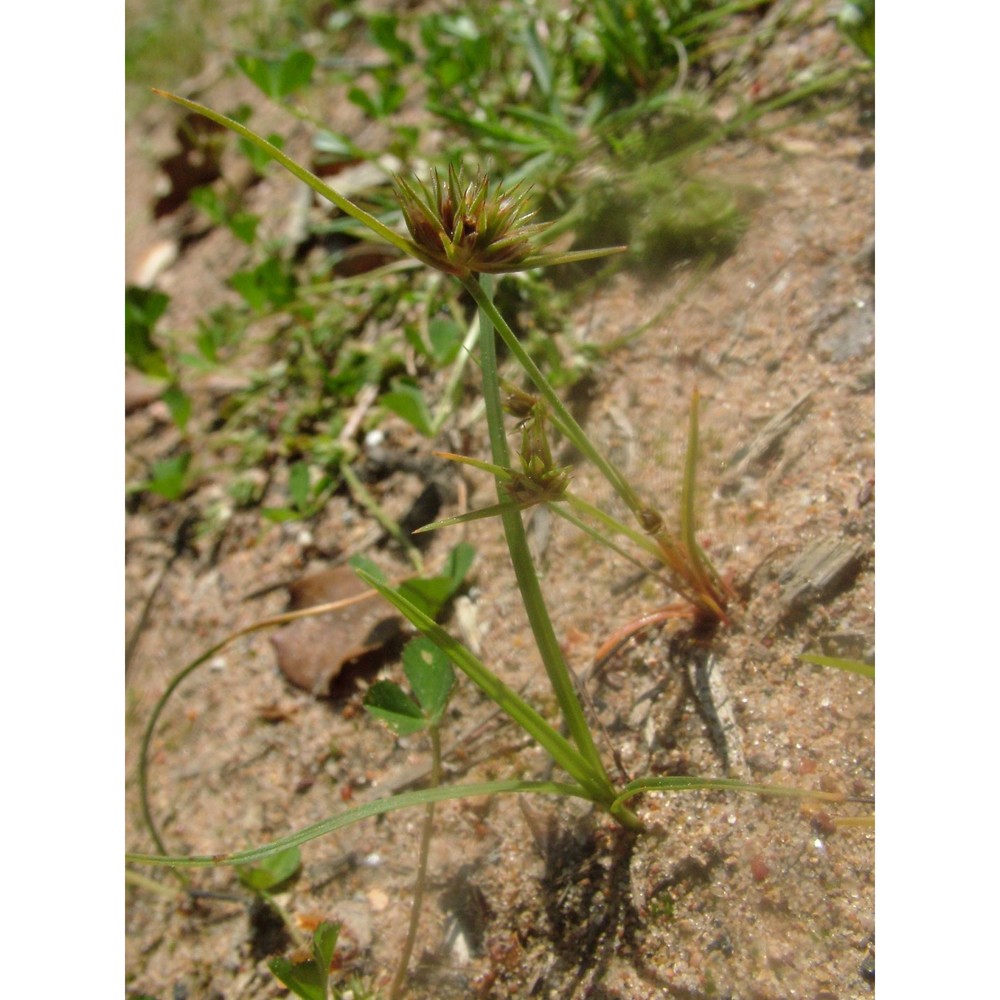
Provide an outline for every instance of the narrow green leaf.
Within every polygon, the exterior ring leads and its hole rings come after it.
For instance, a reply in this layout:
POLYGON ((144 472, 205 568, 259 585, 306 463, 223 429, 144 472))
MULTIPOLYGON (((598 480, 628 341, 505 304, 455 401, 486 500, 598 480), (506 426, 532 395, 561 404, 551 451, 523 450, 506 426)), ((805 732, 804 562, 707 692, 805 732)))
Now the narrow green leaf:
POLYGON ((283 523, 299 519, 303 516, 301 512, 294 509, 282 507, 280 508, 269 507, 261 509, 261 516, 273 523, 283 523))
POLYGON ((488 472, 505 482, 509 481, 512 477, 510 470, 489 462, 471 457, 448 452, 434 451, 435 456, 462 464, 488 472))
POLYGON ((181 856, 155 855, 127 852, 125 858, 127 862, 185 868, 197 868, 251 863, 290 846, 297 846, 354 824, 366 818, 429 803, 492 795, 528 793, 570 796, 594 801, 594 797, 578 785, 544 781, 501 780, 452 786, 437 786, 378 799, 356 807, 262 846, 228 855, 224 854, 185 857, 181 856))
POLYGON ((250 142, 323 197, 331 202, 352 218, 360 222, 379 237, 409 256, 433 265, 433 261, 411 241, 400 235, 372 215, 342 196, 318 177, 282 152, 279 148, 238 121, 198 103, 153 87, 154 92, 233 131, 250 142))
POLYGON ((804 661, 815 665, 833 668, 852 673, 874 680, 875 674, 875 669, 874 665, 855 660, 833 657, 817 654, 800 654, 799 658, 804 661))
POLYGON ((348 560, 348 563, 356 572, 361 571, 381 584, 387 585, 387 581, 384 573, 373 561, 362 555, 355 555, 348 560))
POLYGON ((168 388, 161 397, 168 407, 175 423, 181 431, 185 430, 192 411, 192 403, 190 397, 175 385, 168 388))
POLYGON ((844 796, 839 793, 797 788, 789 786, 775 785, 761 785, 745 782, 737 779, 707 778, 692 776, 667 776, 636 779, 625 786, 614 802, 612 810, 638 795, 649 792, 661 792, 723 790, 738 791, 765 796, 792 798, 810 798, 825 801, 843 801, 844 796))
POLYGON ((523 502, 517 503, 508 501, 436 521, 414 530, 413 534, 419 534, 426 533, 450 526, 501 515, 508 511, 520 511, 532 506, 533 502, 523 502))
POLYGON ((362 579, 378 590, 380 594, 436 645, 489 697, 523 729, 541 744, 559 765, 586 789, 586 795, 594 802, 610 801, 612 789, 603 768, 599 771, 564 737, 560 734, 530 705, 506 685, 460 642, 440 627, 410 597, 401 586, 397 591, 382 585, 359 573, 362 579))
POLYGON ((307 463, 302 460, 292 465, 289 471, 288 491, 294 506, 299 512, 304 512, 308 509, 310 497, 310 471, 307 463))
POLYGON ((539 38, 535 20, 529 20, 522 33, 522 41, 526 55, 537 85, 547 104, 551 104, 553 97, 553 80, 552 67, 545 47, 539 38))

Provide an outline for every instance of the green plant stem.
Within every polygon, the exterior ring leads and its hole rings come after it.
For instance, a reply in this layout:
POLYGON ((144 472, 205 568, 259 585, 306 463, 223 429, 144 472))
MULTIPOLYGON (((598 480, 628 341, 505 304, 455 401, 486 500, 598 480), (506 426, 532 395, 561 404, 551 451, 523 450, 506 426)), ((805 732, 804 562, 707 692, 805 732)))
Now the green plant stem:
MULTIPOLYGON (((390 989, 390 1000, 397 1000, 402 994, 403 986, 416 939, 425 889, 431 839, 436 805, 432 802, 426 805, 421 837, 417 876, 414 888, 411 913, 407 936, 390 989)), ((439 787, 442 773, 442 756, 439 726, 431 725, 428 730, 432 747, 432 763, 430 787, 439 787)))
MULTIPOLYGON (((595 465, 637 518, 646 507, 618 469, 597 450, 578 423, 571 415, 536 364, 521 344, 493 303, 492 298, 475 278, 462 279, 463 284, 477 303, 483 316, 481 327, 487 318, 551 409, 552 421, 560 431, 583 455, 595 465)), ((509 461, 500 463, 494 455, 494 459, 498 465, 509 465, 509 461)), ((487 339, 481 335, 481 344, 487 339)), ((487 376, 484 370, 484 387, 487 376)))
MULTIPOLYGON (((500 513, 511 559, 527 615, 542 659, 571 737, 580 752, 610 793, 611 784, 593 739, 552 625, 533 564, 520 512, 506 509, 500 513)), ((472 281, 482 303, 489 303, 490 309, 480 309, 480 355, 483 391, 493 462, 504 468, 510 467, 510 455, 505 432, 494 332, 495 318, 503 319, 492 305, 490 281, 485 277, 482 284, 472 281)), ((496 482, 498 497, 502 504, 509 499, 499 476, 496 482)))
POLYGON ((187 894, 183 888, 168 886, 130 870, 126 869, 125 878, 126 883, 142 888, 172 900, 183 899, 187 894))
POLYGON ((504 712, 522 729, 538 742, 561 768, 578 782, 583 796, 598 804, 609 806, 614 797, 608 778, 602 771, 595 773, 592 765, 573 744, 553 728, 532 706, 506 685, 460 642, 443 629, 401 594, 360 569, 356 569, 358 576, 377 591, 440 649, 504 712))
POLYGON ((653 569, 643 563, 632 554, 614 542, 598 529, 581 519, 558 503, 550 503, 546 506, 555 514, 615 553, 621 558, 630 562, 645 573, 658 577, 667 587, 671 586, 671 581, 653 569))
POLYGON ((689 418, 689 426, 681 500, 680 534, 694 578, 692 582, 698 605, 704 606, 721 621, 726 621, 724 589, 714 569, 696 540, 695 533, 695 496, 699 433, 698 410, 700 400, 699 391, 694 389, 692 396, 689 418))
MULTIPOLYGON (((596 520, 615 534, 626 536, 645 551, 658 559, 661 559, 661 551, 648 535, 633 528, 621 522, 577 495, 567 492, 564 498, 569 505, 579 512, 596 520)), ((559 505, 553 504, 554 509, 559 505)))

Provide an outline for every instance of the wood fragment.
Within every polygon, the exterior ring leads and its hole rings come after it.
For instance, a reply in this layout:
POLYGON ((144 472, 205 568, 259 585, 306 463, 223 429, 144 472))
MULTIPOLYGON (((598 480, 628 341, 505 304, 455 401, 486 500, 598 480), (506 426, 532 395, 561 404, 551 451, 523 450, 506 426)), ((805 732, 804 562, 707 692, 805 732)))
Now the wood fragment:
POLYGON ((760 478, 773 460, 780 454, 784 440, 790 431, 802 421, 812 407, 812 394, 811 390, 801 397, 788 408, 770 420, 760 431, 750 443, 737 451, 729 461, 730 470, 720 487, 722 494, 730 494, 738 492, 744 478, 760 478))
POLYGON ((846 587, 860 568, 866 547, 860 542, 853 542, 834 537, 824 537, 816 541, 798 556, 779 576, 781 615, 782 617, 816 601, 827 600, 846 587))
POLYGON ((716 654, 697 648, 685 657, 685 666, 690 684, 700 711, 708 724, 725 772, 728 776, 748 780, 751 776, 744 754, 741 732, 734 716, 731 698, 724 680, 722 669, 716 654))

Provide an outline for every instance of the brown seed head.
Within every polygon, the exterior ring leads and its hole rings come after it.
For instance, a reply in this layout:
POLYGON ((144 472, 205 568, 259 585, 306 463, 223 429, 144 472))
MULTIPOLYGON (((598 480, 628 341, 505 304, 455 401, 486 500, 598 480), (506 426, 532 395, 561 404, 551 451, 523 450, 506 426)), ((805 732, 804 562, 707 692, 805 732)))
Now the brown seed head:
POLYGON ((463 277, 475 272, 502 273, 534 266, 528 261, 539 249, 536 239, 547 228, 547 224, 530 222, 536 213, 527 206, 528 193, 517 186, 506 191, 499 187, 490 194, 488 178, 483 174, 464 184, 452 165, 445 179, 435 170, 428 185, 418 181, 411 183, 397 176, 396 189, 406 225, 417 248, 441 270, 463 277))

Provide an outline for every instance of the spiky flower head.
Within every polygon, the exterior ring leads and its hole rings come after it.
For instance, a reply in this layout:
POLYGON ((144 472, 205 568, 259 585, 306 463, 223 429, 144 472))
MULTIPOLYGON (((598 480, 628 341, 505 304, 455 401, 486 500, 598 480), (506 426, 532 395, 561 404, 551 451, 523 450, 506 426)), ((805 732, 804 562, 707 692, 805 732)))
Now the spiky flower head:
POLYGON ((488 178, 483 173, 464 183, 454 166, 449 166, 446 179, 433 170, 430 185, 417 181, 412 184, 401 177, 396 178, 397 193, 407 227, 422 258, 444 271, 464 277, 474 272, 499 273, 514 271, 533 266, 532 257, 537 255, 537 239, 549 225, 531 222, 537 212, 528 206, 528 192, 518 185, 506 191, 501 186, 491 192, 488 178))
POLYGON ((466 280, 475 273, 504 273, 557 264, 593 259, 625 251, 625 247, 546 253, 541 251, 546 241, 543 235, 551 224, 531 222, 537 213, 527 204, 530 192, 518 184, 508 189, 498 186, 491 191, 489 180, 482 172, 470 181, 463 180, 454 166, 449 166, 446 179, 433 170, 430 183, 396 177, 396 191, 412 241, 407 241, 409 252, 427 264, 466 280))

